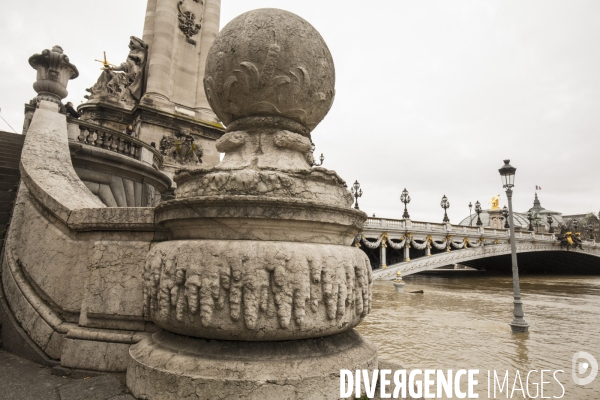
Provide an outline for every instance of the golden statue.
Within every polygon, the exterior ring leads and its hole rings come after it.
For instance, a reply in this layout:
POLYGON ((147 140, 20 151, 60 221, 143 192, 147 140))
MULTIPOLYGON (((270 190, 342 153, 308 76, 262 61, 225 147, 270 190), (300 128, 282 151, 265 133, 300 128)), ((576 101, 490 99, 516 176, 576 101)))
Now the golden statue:
POLYGON ((500 205, 499 207, 500 201, 500 194, 497 194, 499 195, 493 197, 490 202, 492 207, 490 208, 493 210, 500 210, 500 205))

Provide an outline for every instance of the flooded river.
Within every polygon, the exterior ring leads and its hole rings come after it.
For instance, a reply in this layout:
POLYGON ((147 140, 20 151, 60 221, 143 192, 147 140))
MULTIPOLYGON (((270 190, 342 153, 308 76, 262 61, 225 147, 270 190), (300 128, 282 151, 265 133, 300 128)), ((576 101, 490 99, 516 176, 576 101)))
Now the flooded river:
MULTIPOLYGON (((488 398, 487 375, 490 370, 493 389, 494 369, 502 382, 508 370, 511 390, 518 370, 525 387, 527 374, 531 370, 552 370, 544 374, 544 397, 561 397, 563 390, 557 380, 565 387, 563 399, 600 400, 600 372, 593 382, 585 386, 575 385, 572 378, 572 360, 575 352, 584 351, 592 354, 600 363, 600 276, 521 276, 521 288, 524 305, 525 319, 530 325, 530 333, 513 335, 508 324, 512 319, 512 277, 495 275, 482 272, 458 270, 432 275, 413 275, 405 278, 405 293, 396 293, 390 281, 376 281, 373 290, 373 310, 357 329, 377 345, 380 358, 400 364, 407 369, 480 369, 476 391, 480 398, 488 398), (425 294, 411 294, 407 292, 423 289, 425 294)), ((529 396, 516 389, 512 398, 541 398, 540 393, 535 396, 540 383, 540 372, 530 374, 529 396)), ((496 398, 506 398, 506 389, 502 395, 497 390, 496 398)))

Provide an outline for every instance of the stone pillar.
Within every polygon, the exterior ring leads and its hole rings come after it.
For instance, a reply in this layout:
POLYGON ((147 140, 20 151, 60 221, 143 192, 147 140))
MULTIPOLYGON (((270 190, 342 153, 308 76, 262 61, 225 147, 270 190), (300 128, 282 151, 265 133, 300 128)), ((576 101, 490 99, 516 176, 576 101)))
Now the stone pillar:
POLYGON ((294 14, 274 9, 260 9, 238 16, 218 35, 208 55, 205 80, 207 97, 218 117, 227 125, 227 131, 215 146, 226 155, 214 168, 182 169, 173 177, 178 185, 175 199, 156 207, 155 223, 167 231, 169 240, 155 243, 147 255, 144 271, 144 314, 162 329, 130 348, 131 362, 127 372, 127 383, 135 397, 153 400, 181 400, 222 398, 267 399, 338 399, 340 391, 339 369, 377 369, 377 349, 353 329, 371 310, 372 271, 366 254, 351 244, 366 220, 366 213, 352 208, 352 196, 335 172, 309 165, 307 155, 313 150, 309 134, 324 117, 333 102, 335 73, 332 58, 323 39, 310 24, 294 14))
POLYGON ((387 268, 386 251, 387 246, 382 238, 380 249, 380 267, 384 269, 387 268))
POLYGON ((496 229, 504 229, 504 218, 502 214, 502 210, 501 209, 493 210, 495 209, 490 209, 489 211, 488 209, 489 219, 489 228, 496 229))
POLYGON ((161 102, 170 100, 171 70, 173 62, 174 40, 175 30, 177 27, 177 2, 172 0, 149 0, 144 30, 147 38, 152 44, 148 56, 148 74, 146 84, 146 92, 144 97, 158 100, 161 102), (152 3, 156 4, 153 14, 150 10, 152 3), (152 31, 152 35, 148 34, 152 31))
POLYGON ((153 106, 168 112, 187 116, 211 123, 219 122, 210 108, 205 94, 203 81, 207 54, 219 30, 220 8, 220 0, 149 0, 144 31, 144 41, 150 45, 146 92, 142 103, 153 106))
POLYGON ((202 29, 202 35, 200 43, 200 63, 198 73, 201 78, 198 83, 196 89, 196 94, 195 109, 203 116, 208 113, 207 119, 214 118, 214 114, 209 104, 205 94, 204 82, 204 78, 206 66, 206 56, 219 31, 220 17, 220 8, 221 0, 205 0, 205 8, 202 29))
POLYGON ((142 39, 148 46, 152 46, 154 37, 154 23, 156 11, 156 6, 157 0, 148 0, 147 5, 144 25, 144 29, 142 39))
POLYGON ((137 138, 156 148, 163 156, 162 171, 170 177, 182 166, 215 166, 221 158, 214 144, 224 134, 224 128, 208 104, 203 83, 207 53, 219 29, 220 0, 147 0, 144 28, 142 39, 132 36, 129 44, 130 52, 125 62, 112 67, 106 59, 105 67, 96 83, 88 89, 88 102, 78 107, 83 121, 118 131, 124 131, 128 125, 132 125, 137 138), (122 74, 128 74, 128 79, 123 79, 122 74))
POLYGON ((193 136, 195 145, 202 149, 202 166, 215 166, 219 161, 220 153, 216 151, 214 141, 222 135, 223 128, 207 101, 203 82, 207 54, 219 30, 220 8, 220 0, 148 0, 144 32, 144 40, 149 46, 146 81, 146 90, 136 114, 136 124, 138 128, 139 138, 147 143, 154 143, 157 148, 162 147, 165 171, 169 175, 182 166, 181 156, 172 156, 177 148, 174 144, 183 142, 186 134, 193 136))
POLYGON ((406 241, 404 248, 404 260, 405 262, 409 262, 410 260, 410 252, 409 254, 410 245, 409 238, 407 238, 406 241))

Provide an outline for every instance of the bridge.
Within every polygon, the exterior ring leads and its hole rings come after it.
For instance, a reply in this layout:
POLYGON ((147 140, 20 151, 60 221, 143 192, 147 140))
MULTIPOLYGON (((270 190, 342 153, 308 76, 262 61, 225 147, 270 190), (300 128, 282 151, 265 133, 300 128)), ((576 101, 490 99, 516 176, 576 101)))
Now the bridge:
MULTIPOLYGON (((440 223, 418 222, 407 219, 399 220, 379 218, 368 218, 364 225, 362 233, 355 238, 354 245, 364 250, 372 261, 374 279, 384 280, 394 278, 398 270, 404 276, 453 264, 461 264, 480 269, 510 270, 510 259, 511 249, 508 229, 497 229, 440 223)), ((600 246, 593 240, 582 242, 581 248, 567 247, 560 246, 555 234, 521 231, 515 231, 515 236, 519 267, 533 271, 537 269, 541 272, 564 270, 566 266, 576 263, 581 271, 590 272, 600 272, 600 246)))

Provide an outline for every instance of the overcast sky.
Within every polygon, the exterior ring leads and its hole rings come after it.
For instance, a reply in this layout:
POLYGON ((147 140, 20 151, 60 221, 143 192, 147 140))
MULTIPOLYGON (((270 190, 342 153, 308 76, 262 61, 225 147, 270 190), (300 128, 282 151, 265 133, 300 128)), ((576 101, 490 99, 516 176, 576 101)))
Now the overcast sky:
MULTIPOLYGON (((506 157, 517 170, 514 204, 517 212, 531 208, 536 185, 541 186, 540 197, 543 207, 569 214, 600 210, 600 134, 600 1, 555 0, 525 1, 428 1, 222 0, 221 27, 240 13, 256 8, 275 7, 295 12, 318 28, 331 50, 336 68, 336 99, 329 114, 313 133, 317 156, 323 151, 327 168, 334 169, 350 184, 358 179, 364 192, 359 208, 378 217, 401 218, 400 192, 406 187, 413 198, 408 208, 413 221, 442 221, 443 213, 439 203, 444 193, 450 199, 450 222, 457 223, 469 213, 468 204, 479 200, 486 209, 492 196, 502 193, 501 206, 506 203, 498 172, 506 157)), ((106 50, 109 61, 118 65, 126 59, 129 35, 142 36, 146 0, 59 0, 3 1, 0 10, 0 101, 1 115, 19 134, 22 130, 23 104, 35 96, 32 86, 36 72, 27 64, 28 57, 58 43, 80 71, 79 78, 69 83, 69 100, 79 104, 100 73, 100 64, 94 61, 106 50)), ((11 129, 0 119, 0 131, 11 129)))

